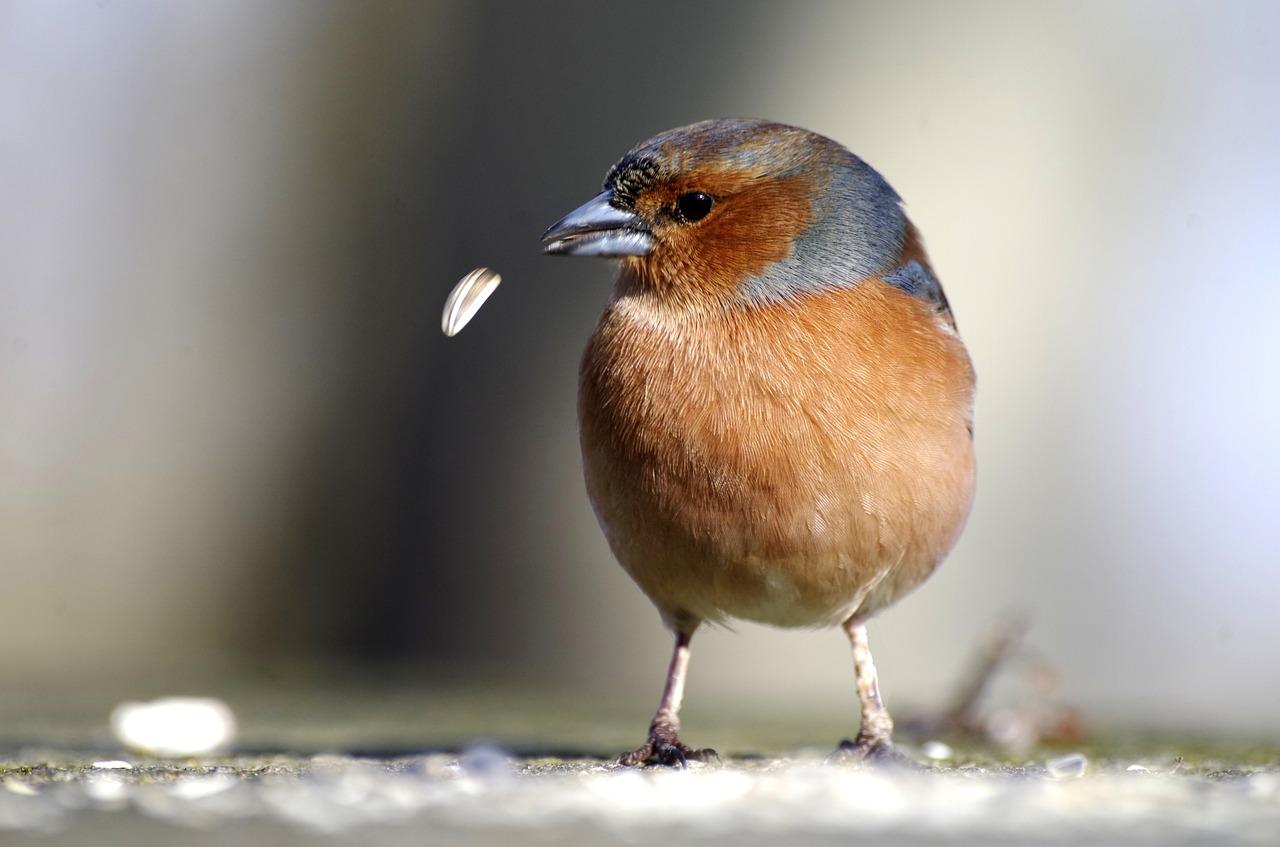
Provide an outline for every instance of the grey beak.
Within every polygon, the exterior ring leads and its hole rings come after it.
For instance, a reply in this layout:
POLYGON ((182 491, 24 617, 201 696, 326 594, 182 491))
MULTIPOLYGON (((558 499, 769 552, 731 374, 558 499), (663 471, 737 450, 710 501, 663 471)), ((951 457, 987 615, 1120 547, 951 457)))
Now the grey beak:
POLYGON ((545 253, 551 255, 615 257, 649 255, 655 241, 646 226, 635 214, 611 205, 613 190, 606 190, 590 201, 572 212, 551 226, 542 237, 545 253))

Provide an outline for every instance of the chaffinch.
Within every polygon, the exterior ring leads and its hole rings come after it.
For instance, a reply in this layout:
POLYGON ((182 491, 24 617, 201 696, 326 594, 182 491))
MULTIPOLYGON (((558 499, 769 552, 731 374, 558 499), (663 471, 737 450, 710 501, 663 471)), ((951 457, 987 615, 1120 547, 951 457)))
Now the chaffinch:
POLYGON ((865 162, 828 137, 762 120, 724 119, 672 129, 638 145, 610 169, 599 195, 552 226, 543 237, 546 254, 618 258, 621 266, 611 299, 587 344, 581 366, 578 410, 586 489, 613 553, 676 636, 662 700, 643 746, 621 757, 622 764, 679 764, 715 754, 680 742, 678 718, 692 635, 701 623, 741 619, 784 627, 842 626, 851 641, 861 709, 861 732, 836 752, 841 759, 892 755, 892 721, 881 700, 865 627, 869 619, 926 580, 954 545, 971 508, 975 475, 972 435, 974 373, 945 295, 897 193, 865 162))

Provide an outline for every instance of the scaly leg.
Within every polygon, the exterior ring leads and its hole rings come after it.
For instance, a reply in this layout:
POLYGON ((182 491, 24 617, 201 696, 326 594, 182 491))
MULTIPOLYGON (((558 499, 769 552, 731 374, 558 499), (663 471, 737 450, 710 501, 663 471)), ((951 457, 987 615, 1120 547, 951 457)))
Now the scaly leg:
POLYGON ((855 741, 843 741, 829 761, 844 761, 899 759, 906 760, 905 756, 895 750, 892 744, 893 721, 883 703, 879 691, 877 674, 866 635, 865 620, 854 616, 844 623, 843 627, 851 643, 858 692, 861 708, 861 728, 855 741))
POLYGON ((703 761, 716 758, 715 750, 696 750, 682 743, 678 738, 679 720, 678 715, 682 699, 685 679, 690 652, 691 630, 678 632, 661 702, 650 727, 647 742, 636 750, 622 755, 618 760, 619 765, 632 766, 656 764, 683 768, 688 760, 703 761))

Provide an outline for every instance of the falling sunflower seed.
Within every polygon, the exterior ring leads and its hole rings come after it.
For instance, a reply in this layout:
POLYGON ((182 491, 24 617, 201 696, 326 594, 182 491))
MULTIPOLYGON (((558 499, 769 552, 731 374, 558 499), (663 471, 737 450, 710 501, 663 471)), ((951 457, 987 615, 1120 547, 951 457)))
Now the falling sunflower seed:
POLYGON ((456 285, 447 298, 443 311, 442 328, 445 335, 451 337, 461 330, 479 310, 501 281, 500 275, 488 268, 480 267, 468 274, 456 285))

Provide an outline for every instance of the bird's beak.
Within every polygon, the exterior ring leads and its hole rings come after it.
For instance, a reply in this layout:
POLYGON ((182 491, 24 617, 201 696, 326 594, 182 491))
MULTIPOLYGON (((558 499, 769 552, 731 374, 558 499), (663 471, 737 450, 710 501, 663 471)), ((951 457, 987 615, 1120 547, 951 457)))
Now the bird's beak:
POLYGON ((611 205, 613 190, 606 190, 550 227, 542 237, 545 254, 559 255, 613 257, 649 255, 655 241, 649 229, 635 214, 611 205))

